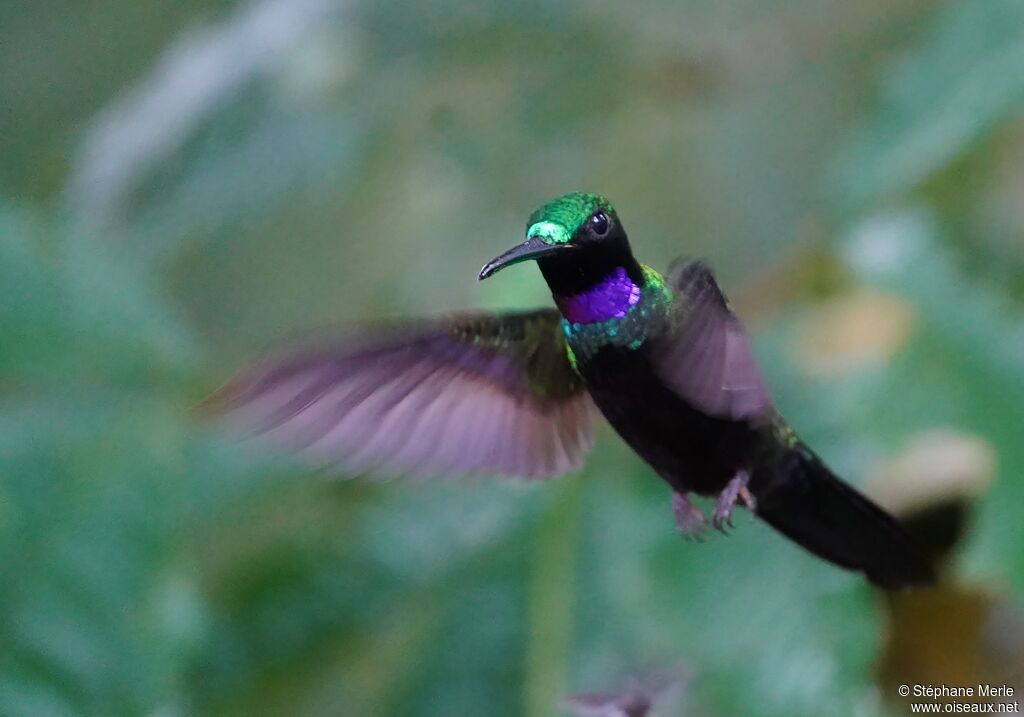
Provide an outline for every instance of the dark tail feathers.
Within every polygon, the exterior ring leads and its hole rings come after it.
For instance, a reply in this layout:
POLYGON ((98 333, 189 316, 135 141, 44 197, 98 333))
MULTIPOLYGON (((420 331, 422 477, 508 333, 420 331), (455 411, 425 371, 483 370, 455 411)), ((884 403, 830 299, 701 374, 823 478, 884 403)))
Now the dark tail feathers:
POLYGON ((771 464, 758 467, 751 479, 750 488, 757 500, 757 514, 774 528, 813 553, 840 566, 864 572, 872 583, 887 589, 927 585, 935 581, 934 569, 925 554, 894 518, 857 491, 836 477, 822 461, 801 442, 780 454, 771 464))

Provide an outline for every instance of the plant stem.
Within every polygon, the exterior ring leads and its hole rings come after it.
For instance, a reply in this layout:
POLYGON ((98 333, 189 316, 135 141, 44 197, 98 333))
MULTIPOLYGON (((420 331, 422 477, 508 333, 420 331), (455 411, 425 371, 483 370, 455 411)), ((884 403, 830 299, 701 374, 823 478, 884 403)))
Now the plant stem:
POLYGON ((584 483, 579 475, 564 478, 557 487, 538 523, 529 596, 529 638, 527 646, 524 686, 524 717, 547 717, 553 713, 558 702, 565 694, 573 619, 572 611, 575 564, 584 483))

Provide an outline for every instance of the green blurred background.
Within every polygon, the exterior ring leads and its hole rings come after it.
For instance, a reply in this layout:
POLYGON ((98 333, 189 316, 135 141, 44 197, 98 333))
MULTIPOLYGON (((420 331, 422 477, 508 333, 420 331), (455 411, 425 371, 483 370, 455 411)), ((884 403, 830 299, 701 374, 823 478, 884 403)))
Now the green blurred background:
POLYGON ((195 406, 232 371, 268 344, 312 327, 390 315, 546 304, 550 300, 537 271, 515 271, 479 286, 474 277, 483 262, 520 239, 528 212, 549 197, 580 188, 611 196, 642 259, 660 268, 680 254, 708 257, 751 329, 779 406, 813 447, 860 487, 922 432, 940 426, 990 446, 999 467, 958 557, 958 575, 1017 609, 1024 589, 1024 4, 1013 0, 712 0, 564 3, 530 1, 184 0, 5 0, 0 8, 0 715, 324 715, 440 717, 550 715, 567 692, 609 688, 647 665, 682 664, 693 670, 689 715, 882 715, 894 706, 874 674, 888 632, 885 602, 858 577, 816 561, 744 514, 732 536, 687 544, 675 534, 666 487, 602 425, 595 454, 583 474, 533 487, 504 482, 344 482, 249 452, 196 417, 195 406))

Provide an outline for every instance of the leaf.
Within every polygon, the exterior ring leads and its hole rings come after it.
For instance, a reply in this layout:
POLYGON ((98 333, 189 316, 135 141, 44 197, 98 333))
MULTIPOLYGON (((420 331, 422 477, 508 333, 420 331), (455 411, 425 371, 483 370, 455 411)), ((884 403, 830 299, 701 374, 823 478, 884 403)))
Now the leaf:
POLYGON ((1024 102, 1024 6, 1014 0, 961 0, 944 3, 923 33, 922 39, 888 70, 877 109, 869 115, 837 167, 834 194, 841 206, 855 207, 888 197, 908 194, 933 173, 949 165, 993 129, 1019 115, 1024 102))

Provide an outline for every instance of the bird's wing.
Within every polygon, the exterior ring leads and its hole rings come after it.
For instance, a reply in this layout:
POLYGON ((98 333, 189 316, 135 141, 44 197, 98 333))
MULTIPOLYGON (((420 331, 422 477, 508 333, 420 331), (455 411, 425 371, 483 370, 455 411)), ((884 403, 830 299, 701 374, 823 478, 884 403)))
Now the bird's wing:
POLYGON ((567 698, 563 703, 566 708, 578 717, 645 717, 650 709, 650 702, 642 699, 638 700, 629 694, 625 697, 619 694, 609 693, 580 693, 567 698))
POLYGON ((631 679, 626 689, 618 693, 606 692, 579 693, 571 696, 563 702, 565 707, 579 717, 645 717, 656 702, 660 701, 666 694, 678 687, 684 687, 690 678, 688 671, 672 669, 652 672, 639 679, 635 678, 631 679))
POLYGON ((772 402, 754 355, 750 340, 741 323, 731 310, 709 267, 701 261, 675 262, 669 273, 669 284, 676 292, 676 304, 672 320, 663 332, 652 341, 655 369, 663 381, 688 403, 712 416, 737 420, 751 420, 764 415, 772 409, 772 402))
POLYGON ((464 315, 374 329, 269 359, 241 374, 213 397, 213 408, 319 466, 336 465, 346 473, 441 475, 498 474, 532 479, 552 477, 579 468, 591 442, 592 401, 569 361, 558 313, 552 309, 520 313, 464 315))

